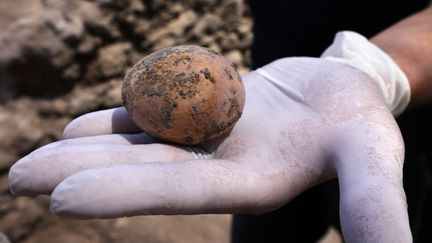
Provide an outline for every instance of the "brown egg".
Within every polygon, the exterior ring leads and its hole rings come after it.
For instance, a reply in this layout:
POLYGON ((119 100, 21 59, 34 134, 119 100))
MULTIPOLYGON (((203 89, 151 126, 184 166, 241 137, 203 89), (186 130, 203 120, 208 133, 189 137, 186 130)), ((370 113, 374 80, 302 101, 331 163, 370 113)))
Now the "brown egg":
POLYGON ((230 131, 241 115, 244 104, 245 93, 241 78, 234 66, 228 60, 218 53, 208 48, 190 45, 183 45, 165 48, 146 56, 131 68, 125 77, 122 89, 122 98, 129 115, 136 124, 140 128, 148 134, 160 140, 173 143, 190 145, 204 143, 220 136, 230 131))

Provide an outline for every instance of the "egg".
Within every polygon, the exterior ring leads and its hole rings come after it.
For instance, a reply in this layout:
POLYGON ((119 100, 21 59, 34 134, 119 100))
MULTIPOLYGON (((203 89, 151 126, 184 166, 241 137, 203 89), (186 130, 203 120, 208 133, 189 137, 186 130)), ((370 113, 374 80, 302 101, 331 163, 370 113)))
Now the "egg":
POLYGON ((164 142, 186 145, 203 144, 230 132, 242 114, 245 98, 245 92, 242 80, 234 65, 220 54, 208 48, 192 45, 179 45, 165 48, 152 53, 142 59, 131 68, 125 76, 122 88, 122 97, 123 103, 129 115, 136 125, 149 135, 164 142))

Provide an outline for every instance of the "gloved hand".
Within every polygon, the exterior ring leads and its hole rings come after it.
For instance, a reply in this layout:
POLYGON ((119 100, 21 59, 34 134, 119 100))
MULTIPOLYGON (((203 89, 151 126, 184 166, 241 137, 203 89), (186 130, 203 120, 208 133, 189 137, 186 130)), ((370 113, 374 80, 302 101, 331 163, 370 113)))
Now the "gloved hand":
POLYGON ((243 76, 246 93, 246 102, 242 116, 228 136, 204 145, 199 149, 211 152, 205 156, 195 156, 188 148, 158 143, 139 131, 133 124, 122 107, 90 113, 76 119, 67 126, 64 133, 66 139, 44 146, 18 161, 10 170, 10 188, 14 195, 32 195, 52 193, 51 208, 54 213, 82 218, 108 218, 124 216, 156 214, 243 213, 260 213, 270 211, 282 206, 308 188, 335 177, 339 178, 341 198, 340 204, 341 220, 344 237, 347 242, 407 242, 411 240, 405 197, 402 185, 402 169, 404 157, 404 145, 399 129, 391 113, 387 107, 380 86, 365 73, 346 64, 318 58, 284 58, 243 76))
POLYGON ((371 77, 378 85, 384 97, 385 102, 390 110, 395 116, 399 115, 405 110, 409 103, 411 94, 409 81, 405 74, 392 58, 378 47, 361 35, 352 31, 342 31, 337 33, 333 44, 326 49, 322 55, 323 58, 334 61, 347 64, 363 71, 371 77))

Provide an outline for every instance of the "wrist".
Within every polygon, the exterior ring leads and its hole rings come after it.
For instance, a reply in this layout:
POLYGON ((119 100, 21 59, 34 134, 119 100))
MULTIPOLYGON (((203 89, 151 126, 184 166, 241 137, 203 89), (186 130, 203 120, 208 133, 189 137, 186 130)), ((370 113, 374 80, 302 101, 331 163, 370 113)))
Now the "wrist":
POLYGON ((407 106, 410 100, 410 85, 406 75, 394 60, 386 53, 363 36, 355 32, 349 31, 343 31, 336 34, 334 42, 324 52, 321 57, 331 61, 340 62, 358 69, 367 74, 376 83, 389 110, 396 116, 402 113, 407 106))
POLYGON ((432 8, 432 4, 429 7, 389 27, 378 34, 370 40, 395 60, 408 77, 412 93, 412 100, 409 105, 415 105, 432 101, 432 70, 430 66, 432 62, 432 48, 431 44, 432 38, 432 8))
POLYGON ((408 78, 411 92, 410 106, 415 106, 416 104, 423 103, 431 96, 429 89, 427 86, 432 80, 432 72, 430 71, 430 67, 424 65, 424 63, 431 64, 428 62, 421 61, 421 57, 425 54, 417 53, 407 53, 406 49, 407 50, 412 49, 405 46, 400 46, 400 44, 396 44, 389 40, 388 41, 388 36, 383 36, 379 35, 369 39, 373 43, 390 56, 394 61, 398 65, 408 78))

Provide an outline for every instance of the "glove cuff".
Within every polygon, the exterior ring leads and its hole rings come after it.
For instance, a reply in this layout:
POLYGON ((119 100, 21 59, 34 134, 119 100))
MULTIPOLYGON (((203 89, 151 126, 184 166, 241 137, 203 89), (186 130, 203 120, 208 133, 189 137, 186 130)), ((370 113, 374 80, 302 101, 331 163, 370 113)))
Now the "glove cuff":
POLYGON ((322 53, 321 57, 330 60, 346 64, 361 70, 369 75, 372 79, 376 81, 381 90, 387 106, 395 117, 399 115, 405 110, 409 103, 410 99, 410 87, 408 79, 399 66, 393 61, 391 57, 363 36, 355 32, 349 31, 337 32, 333 43, 322 53))

